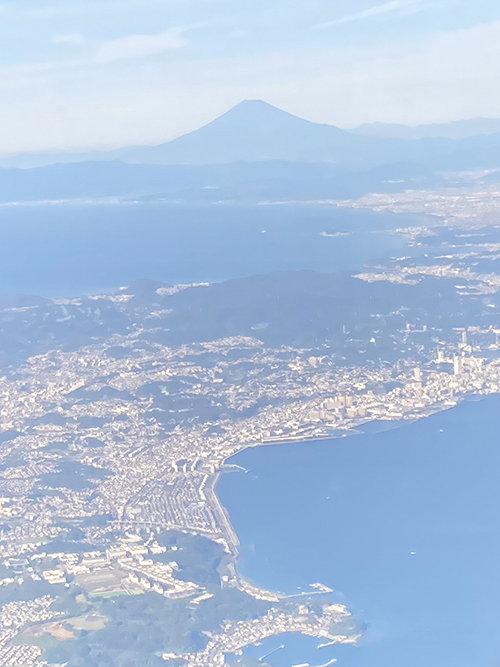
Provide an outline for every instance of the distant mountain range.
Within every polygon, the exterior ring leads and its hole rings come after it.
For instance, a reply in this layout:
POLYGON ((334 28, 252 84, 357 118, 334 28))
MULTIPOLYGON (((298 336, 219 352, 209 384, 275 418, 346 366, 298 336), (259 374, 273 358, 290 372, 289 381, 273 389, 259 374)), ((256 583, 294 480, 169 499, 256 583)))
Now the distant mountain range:
POLYGON ((130 147, 107 152, 42 155, 22 155, 0 162, 0 166, 30 167, 59 162, 102 161, 117 160, 135 164, 192 165, 232 163, 238 161, 252 162, 270 160, 286 160, 294 162, 320 162, 343 163, 353 150, 358 150, 367 145, 379 143, 378 141, 358 136, 330 125, 322 125, 305 120, 258 100, 248 100, 242 102, 205 126, 171 141, 157 146, 130 147))
POLYGON ((314 123, 300 118, 259 100, 246 100, 203 127, 164 144, 156 146, 131 147, 107 152, 26 155, 0 160, 0 166, 25 168, 57 163, 117 160, 131 164, 191 165, 226 164, 242 161, 249 162, 276 160, 300 163, 322 162, 348 169, 368 169, 387 164, 415 162, 430 169, 462 169, 497 166, 497 158, 493 154, 495 148, 500 147, 500 121, 481 119, 439 126, 421 126, 417 128, 383 124, 365 125, 348 132, 331 125, 314 123))
POLYGON ((461 139, 482 135, 500 134, 500 119, 482 118, 439 124, 426 124, 415 126, 408 126, 399 124, 379 123, 363 124, 349 131, 358 135, 390 139, 411 139, 438 138, 461 139))
POLYGON ((327 125, 304 120, 261 101, 244 101, 202 128, 159 146, 126 148, 110 152, 52 155, 24 155, 4 162, 4 168, 0 170, 0 201, 6 202, 114 197, 197 202, 287 200, 350 198, 372 191, 392 192, 407 188, 432 187, 449 184, 440 172, 500 169, 500 133, 486 134, 486 128, 495 129, 497 121, 478 120, 445 126, 425 126, 405 129, 423 134, 439 131, 435 127, 447 128, 456 134, 482 128, 485 133, 461 138, 437 137, 397 137, 388 135, 404 134, 399 126, 382 125, 364 126, 351 132, 327 125), (369 131, 380 136, 364 136, 369 131))

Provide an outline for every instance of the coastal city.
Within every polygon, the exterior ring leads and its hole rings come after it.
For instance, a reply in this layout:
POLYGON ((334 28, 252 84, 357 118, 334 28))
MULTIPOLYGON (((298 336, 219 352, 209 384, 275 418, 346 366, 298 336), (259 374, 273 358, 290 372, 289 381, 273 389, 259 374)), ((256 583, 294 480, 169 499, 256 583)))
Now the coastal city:
MULTIPOLYGON (((0 379, 0 664, 5 665, 86 665, 108 660, 111 635, 120 633, 121 614, 137 615, 138 601, 145 600, 142 624, 163 633, 153 619, 166 616, 192 628, 188 635, 177 626, 168 629, 169 639, 152 642, 145 654, 153 665, 207 667, 245 659, 244 648, 291 632, 334 644, 354 643, 363 635, 363 626, 329 587, 317 582, 297 597, 263 589, 242 578, 238 568, 240 543, 229 514, 217 496, 220 475, 245 475, 232 457, 246 448, 322 440, 354 437, 371 424, 408 423, 451 408, 471 397, 500 393, 500 327, 496 314, 500 280, 494 269, 500 243, 480 238, 471 245, 469 236, 455 228, 453 244, 423 226, 415 234, 410 227, 403 231, 421 254, 379 262, 327 286, 345 299, 344 290, 367 290, 368 309, 335 324, 329 335, 313 333, 314 345, 307 346, 266 338, 274 325, 250 319, 244 332, 212 338, 196 325, 181 344, 162 340, 163 330, 175 340, 176 313, 191 313, 193 299, 209 299, 215 286, 205 283, 166 286, 144 283, 109 294, 11 305, 0 311, 4 331, 23 329, 34 319, 44 319, 54 332, 5 366, 0 379), (74 345, 64 328, 82 324, 93 333, 74 345), (418 293, 438 295, 438 300, 421 308, 418 293), (84 642, 101 634, 108 638, 98 648, 84 642)), ((294 319, 298 305, 284 315, 294 319)), ((309 290, 318 290, 314 276, 309 290)))
MULTIPOLYGON (((427 327, 408 322, 398 335, 414 352, 414 357, 391 364, 370 362, 355 366, 338 364, 327 349, 308 350, 286 346, 269 348, 256 337, 241 336, 173 347, 157 344, 138 346, 143 330, 113 335, 103 343, 85 346, 74 352, 58 350, 31 357, 0 379, 0 431, 2 442, 0 557, 4 574, 0 588, 34 586, 44 593, 23 604, 13 601, 2 606, 0 662, 6 665, 57 664, 46 660, 38 636, 49 637, 52 643, 77 638, 79 627, 101 628, 106 622, 102 612, 57 610, 51 605, 63 590, 77 590, 81 601, 152 594, 200 610, 217 594, 212 587, 179 575, 179 547, 158 538, 164 530, 208 539, 222 550, 219 588, 236 591, 265 606, 246 620, 227 620, 200 650, 181 650, 162 653, 164 663, 178 659, 194 667, 225 664, 225 656, 270 636, 296 632, 339 643, 354 642, 361 632, 356 624, 344 626, 351 614, 344 605, 314 597, 289 602, 283 594, 254 588, 237 573, 238 539, 229 516, 216 495, 220 474, 244 474, 230 459, 245 447, 355 435, 370 421, 412 421, 453 406, 466 397, 500 392, 499 329, 473 325, 448 332, 438 344, 428 349, 413 343, 427 327), (66 537, 77 526, 79 545, 66 537)), ((429 268, 392 269, 358 274, 358 281, 412 281, 429 275, 429 268)), ((470 272, 458 277, 484 285, 484 294, 498 289, 498 283, 470 272)), ((432 274, 446 279, 446 271, 432 274)))
POLYGON ((483 227, 488 224, 495 224, 500 210, 500 190, 496 182, 483 182, 482 178, 490 179, 494 176, 498 179, 498 170, 484 170, 477 173, 450 174, 459 180, 471 180, 466 184, 452 184, 439 189, 411 189, 396 193, 371 193, 354 200, 337 200, 331 203, 348 208, 370 209, 377 212, 388 211, 400 214, 418 214, 426 217, 429 227, 447 225, 459 227, 466 227, 468 231, 483 227))

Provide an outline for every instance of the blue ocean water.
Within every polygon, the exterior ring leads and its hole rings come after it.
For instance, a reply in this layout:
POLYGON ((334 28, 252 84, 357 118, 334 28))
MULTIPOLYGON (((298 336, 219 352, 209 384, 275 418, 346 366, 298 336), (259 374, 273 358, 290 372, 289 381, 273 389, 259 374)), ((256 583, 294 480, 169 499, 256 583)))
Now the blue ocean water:
POLYGON ((492 396, 479 401, 466 401, 455 408, 399 428, 340 439, 255 448, 240 453, 231 460, 251 472, 223 476, 217 493, 228 510, 242 544, 239 568, 244 575, 260 585, 290 593, 318 581, 329 584, 369 628, 360 645, 320 648, 309 638, 273 638, 247 651, 259 657, 283 643, 287 646, 267 660, 277 667, 307 662, 317 666, 337 657, 339 667, 498 667, 500 663, 500 396, 492 396))
MULTIPOLYGON (((327 272, 359 269, 368 261, 401 253, 406 241, 401 235, 382 233, 405 225, 405 216, 335 209, 331 207, 265 206, 176 206, 164 204, 57 205, 4 206, 0 208, 0 292, 27 292, 48 296, 67 296, 115 289, 139 279, 148 278, 173 283, 205 281, 211 282, 275 271, 309 269, 327 272), (340 236, 322 236, 320 232, 351 232, 340 236)), ((413 217, 406 224, 416 224, 413 217)))

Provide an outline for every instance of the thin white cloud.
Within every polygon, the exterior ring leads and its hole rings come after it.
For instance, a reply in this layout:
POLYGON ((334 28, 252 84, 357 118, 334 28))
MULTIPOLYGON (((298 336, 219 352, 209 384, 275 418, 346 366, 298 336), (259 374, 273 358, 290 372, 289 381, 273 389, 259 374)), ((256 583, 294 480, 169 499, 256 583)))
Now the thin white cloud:
POLYGON ((71 33, 69 34, 54 35, 51 40, 53 44, 65 44, 77 46, 81 46, 85 44, 87 40, 83 35, 76 33, 71 33))
POLYGON ((54 4, 46 4, 42 6, 22 6, 17 2, 0 3, 0 12, 6 15, 6 17, 41 20, 54 17, 71 16, 81 16, 85 14, 100 13, 108 13, 111 11, 134 11, 147 5, 163 5, 170 3, 182 2, 184 0, 102 0, 98 2, 90 2, 87 0, 83 2, 66 2, 54 4))
POLYGON ((84 37, 76 34, 53 38, 52 41, 82 45, 88 45, 81 57, 39 62, 33 62, 19 63, 0 66, 0 80, 25 76, 45 74, 55 74, 77 68, 105 65, 128 60, 132 61, 144 59, 149 57, 185 47, 188 43, 183 34, 190 30, 202 27, 199 23, 195 25, 171 28, 161 33, 129 35, 121 38, 90 43, 86 41, 84 37))
POLYGON ((315 29, 324 29, 347 23, 358 21, 375 16, 391 12, 410 9, 425 8, 429 6, 428 3, 424 6, 420 0, 392 0, 383 4, 372 7, 365 10, 341 17, 332 21, 320 24, 315 26, 315 29))
POLYGON ((91 60, 97 63, 108 63, 123 60, 143 58, 158 54, 173 49, 178 49, 185 46, 186 42, 183 35, 188 28, 173 28, 158 34, 148 35, 141 34, 131 35, 116 39, 104 41, 97 48, 91 58, 91 60))

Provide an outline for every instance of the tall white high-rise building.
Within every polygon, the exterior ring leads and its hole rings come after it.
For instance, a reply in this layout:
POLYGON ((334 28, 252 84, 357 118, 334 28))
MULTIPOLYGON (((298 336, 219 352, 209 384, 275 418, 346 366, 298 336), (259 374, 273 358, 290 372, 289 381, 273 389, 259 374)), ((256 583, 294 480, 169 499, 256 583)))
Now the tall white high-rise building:
POLYGON ((444 363, 445 361, 445 357, 444 350, 440 349, 438 349, 437 354, 437 362, 440 363, 444 363))
POLYGON ((461 375, 463 372, 463 357, 458 355, 454 355, 453 360, 453 367, 454 375, 461 375))

